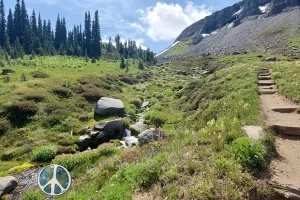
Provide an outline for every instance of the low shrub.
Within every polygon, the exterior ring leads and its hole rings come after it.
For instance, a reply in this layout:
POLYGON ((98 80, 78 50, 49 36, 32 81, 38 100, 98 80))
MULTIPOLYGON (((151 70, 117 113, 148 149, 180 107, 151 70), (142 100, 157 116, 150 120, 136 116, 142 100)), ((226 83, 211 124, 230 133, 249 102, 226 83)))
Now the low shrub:
POLYGON ((261 141, 264 145, 266 148, 268 152, 274 152, 276 150, 276 146, 275 145, 276 139, 273 133, 272 133, 268 131, 267 132, 264 136, 261 141))
POLYGON ((54 94, 58 95, 60 98, 69 98, 73 96, 72 91, 69 89, 61 87, 56 87, 58 88, 55 88, 52 90, 54 94))
POLYGON ((154 105, 160 101, 156 98, 155 97, 151 97, 150 101, 149 101, 151 105, 154 105))
POLYGON ((58 154, 72 154, 76 153, 76 147, 74 146, 67 146, 69 147, 65 146, 59 146, 58 149, 58 154))
POLYGON ((7 75, 11 73, 14 73, 15 71, 11 69, 2 69, 2 71, 1 75, 7 75))
POLYGON ((86 114, 80 114, 79 116, 78 114, 78 119, 81 121, 85 121, 85 122, 90 120, 90 116, 86 114))
POLYGON ((241 137, 241 133, 236 130, 230 130, 232 131, 228 131, 226 135, 225 139, 228 144, 232 143, 233 141, 241 137))
POLYGON ((38 93, 27 93, 24 97, 26 100, 33 101, 39 103, 37 102, 41 102, 45 100, 45 96, 38 93))
POLYGON ((89 102, 96 102, 101 98, 105 96, 105 93, 94 85, 92 84, 87 84, 83 86, 83 91, 82 96, 89 102))
POLYGON ((48 78, 49 76, 49 75, 45 73, 40 71, 35 71, 37 72, 33 72, 31 73, 33 78, 48 78))
POLYGON ((25 74, 23 73, 20 78, 20 81, 23 82, 27 81, 27 78, 25 74))
POLYGON ((167 118, 164 113, 156 111, 150 111, 145 117, 145 122, 148 124, 152 124, 156 126, 157 127, 161 127, 167 120, 167 118))
POLYGON ((84 91, 83 86, 79 84, 75 84, 77 85, 72 85, 71 88, 71 90, 77 94, 82 94, 84 91))
POLYGON ((60 117, 62 116, 55 115, 51 115, 46 117, 42 120, 42 126, 46 128, 52 128, 57 125, 61 123, 64 118, 60 117))
POLYGON ((31 189, 27 190, 25 193, 24 192, 20 198, 20 200, 41 200, 45 199, 45 197, 41 192, 39 189, 31 189))
POLYGON ((36 103, 29 101, 20 101, 8 106, 7 111, 7 117, 12 124, 17 126, 21 126, 25 124, 30 121, 30 117, 36 114, 39 108, 38 107, 36 103))
POLYGON ((125 127, 129 127, 131 122, 132 121, 128 118, 124 118, 123 121, 123 126, 125 127))
POLYGON ((255 141, 245 137, 243 137, 233 141, 232 146, 232 150, 234 154, 236 159, 240 162, 243 167, 251 171, 253 170, 253 171, 265 169, 266 165, 265 156, 266 156, 266 152, 263 146, 259 143, 255 141))
POLYGON ((134 98, 130 100, 130 104, 132 104, 136 106, 136 108, 141 108, 142 102, 142 100, 138 98, 134 98))
POLYGON ((47 145, 49 146, 41 146, 37 147, 32 150, 32 156, 31 160, 34 162, 48 162, 52 160, 56 155, 57 153, 57 149, 56 147, 52 145, 47 145))
POLYGON ((52 162, 52 163, 64 166, 65 167, 70 171, 71 171, 81 166, 86 166, 95 162, 100 158, 103 157, 109 156, 114 154, 118 151, 115 148, 111 147, 99 147, 98 149, 90 151, 84 152, 70 156, 71 155, 63 155, 55 158, 52 162))
POLYGON ((11 127, 11 123, 6 119, 4 119, 0 118, 0 135, 2 135, 6 133, 11 127))
POLYGON ((139 83, 137 82, 139 81, 134 78, 128 76, 124 76, 120 78, 120 82, 121 81, 125 83, 131 85, 135 85, 133 84, 139 83))

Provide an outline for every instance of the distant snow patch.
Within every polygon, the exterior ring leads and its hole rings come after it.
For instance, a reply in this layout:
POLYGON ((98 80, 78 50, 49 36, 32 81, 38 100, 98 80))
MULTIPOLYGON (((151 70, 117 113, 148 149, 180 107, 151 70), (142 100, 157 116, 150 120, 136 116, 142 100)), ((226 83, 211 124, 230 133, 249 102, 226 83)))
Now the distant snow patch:
POLYGON ((217 34, 217 31, 215 31, 211 33, 212 35, 217 34))
POLYGON ((259 6, 259 8, 262 13, 266 13, 267 12, 269 7, 270 7, 270 3, 264 5, 263 6, 259 6))
POLYGON ((202 35, 204 38, 209 36, 211 34, 202 34, 202 35))
POLYGON ((241 14, 243 12, 244 8, 242 7, 240 10, 233 14, 233 16, 235 16, 241 14))
POLYGON ((234 24, 233 22, 231 23, 226 27, 228 28, 232 28, 234 24))
POLYGON ((155 57, 157 57, 161 55, 169 50, 173 47, 177 45, 177 44, 181 42, 179 41, 176 42, 166 49, 159 53, 160 54, 155 55, 155 57))

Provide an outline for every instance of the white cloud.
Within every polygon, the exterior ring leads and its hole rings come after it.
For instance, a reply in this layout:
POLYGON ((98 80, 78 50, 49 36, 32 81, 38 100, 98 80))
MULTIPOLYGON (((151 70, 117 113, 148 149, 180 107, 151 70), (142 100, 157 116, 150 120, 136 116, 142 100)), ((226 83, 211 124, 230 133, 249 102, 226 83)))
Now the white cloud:
POLYGON ((138 31, 143 32, 145 31, 143 27, 141 27, 143 26, 138 23, 134 22, 135 23, 129 23, 130 26, 137 29, 138 31))
POLYGON ((140 19, 146 27, 144 28, 146 33, 152 40, 157 41, 162 40, 167 41, 175 39, 184 29, 193 23, 211 14, 211 9, 207 8, 203 5, 198 6, 188 0, 184 8, 178 4, 167 4, 162 2, 158 2, 154 7, 149 7, 145 10, 139 9, 138 11, 142 16, 140 19))

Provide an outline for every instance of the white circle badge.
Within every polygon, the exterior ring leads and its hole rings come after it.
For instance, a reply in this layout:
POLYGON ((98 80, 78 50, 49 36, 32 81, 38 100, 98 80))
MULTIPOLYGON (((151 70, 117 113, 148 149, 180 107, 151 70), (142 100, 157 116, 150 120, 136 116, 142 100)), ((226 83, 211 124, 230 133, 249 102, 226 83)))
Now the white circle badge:
POLYGON ((71 178, 70 174, 67 169, 62 166, 53 164, 43 168, 40 172, 38 178, 38 183, 39 187, 45 194, 53 196, 56 196, 64 194, 69 188, 71 184, 71 178))

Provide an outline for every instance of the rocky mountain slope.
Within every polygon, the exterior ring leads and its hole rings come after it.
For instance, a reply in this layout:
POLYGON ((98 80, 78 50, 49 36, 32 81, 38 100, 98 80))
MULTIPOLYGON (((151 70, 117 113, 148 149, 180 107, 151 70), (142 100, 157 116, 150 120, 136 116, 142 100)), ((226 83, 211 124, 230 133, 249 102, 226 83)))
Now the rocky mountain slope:
POLYGON ((157 55, 159 61, 170 60, 195 54, 210 53, 210 54, 231 53, 235 51, 260 51, 287 52, 288 43, 288 39, 292 37, 299 30, 300 18, 299 8, 300 4, 300 0, 245 0, 240 2, 215 13, 193 24, 185 29, 177 38, 172 46, 161 53, 157 55))

